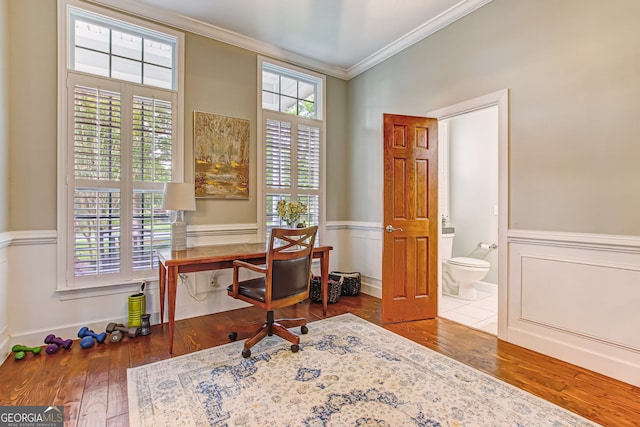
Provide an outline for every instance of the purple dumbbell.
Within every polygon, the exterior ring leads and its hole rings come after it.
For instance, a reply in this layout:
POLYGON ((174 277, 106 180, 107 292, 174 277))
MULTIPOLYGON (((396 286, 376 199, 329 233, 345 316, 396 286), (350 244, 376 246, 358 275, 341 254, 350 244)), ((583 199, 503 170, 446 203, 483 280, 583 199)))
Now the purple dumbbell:
POLYGON ((64 340, 59 337, 57 337, 53 334, 49 334, 44 340, 45 344, 49 344, 45 350, 47 354, 53 354, 58 351, 59 347, 63 347, 65 349, 69 349, 73 342, 71 339, 64 340))

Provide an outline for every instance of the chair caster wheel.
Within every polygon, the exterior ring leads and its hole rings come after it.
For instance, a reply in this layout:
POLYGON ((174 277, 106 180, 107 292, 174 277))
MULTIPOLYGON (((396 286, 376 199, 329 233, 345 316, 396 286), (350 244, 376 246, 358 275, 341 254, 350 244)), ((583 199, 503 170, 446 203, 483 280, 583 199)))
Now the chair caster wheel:
POLYGON ((235 341, 237 338, 237 333, 235 332, 230 332, 228 335, 228 336, 231 341, 235 341))
POLYGON ((302 326, 301 327, 301 333, 303 334, 307 334, 308 332, 308 327, 304 325, 302 326))
POLYGON ((292 345, 291 346, 291 350, 293 353, 297 353, 299 350, 299 345, 294 344, 292 345))
POLYGON ((241 355, 242 353, 243 358, 247 358, 251 356, 251 351, 249 350, 242 350, 242 351, 241 355))

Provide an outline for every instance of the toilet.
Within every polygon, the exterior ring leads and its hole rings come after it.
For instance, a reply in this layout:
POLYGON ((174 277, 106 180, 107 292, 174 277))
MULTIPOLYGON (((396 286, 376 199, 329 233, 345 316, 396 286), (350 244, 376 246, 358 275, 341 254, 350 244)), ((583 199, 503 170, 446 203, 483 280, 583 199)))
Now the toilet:
POLYGON ((439 250, 442 256, 442 290, 444 294, 467 300, 476 300, 476 283, 484 278, 490 270, 490 262, 481 259, 466 257, 458 257, 452 258, 452 253, 454 233, 442 234, 441 243, 439 250))

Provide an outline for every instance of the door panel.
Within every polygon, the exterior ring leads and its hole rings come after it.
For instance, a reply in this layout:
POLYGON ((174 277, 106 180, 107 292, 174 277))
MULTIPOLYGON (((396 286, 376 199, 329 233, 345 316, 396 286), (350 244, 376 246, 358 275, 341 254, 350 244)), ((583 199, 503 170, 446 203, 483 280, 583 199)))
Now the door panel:
POLYGON ((396 322, 436 317, 437 311, 437 123, 437 119, 384 114, 384 214, 383 275, 382 291, 383 297, 383 322, 396 322))

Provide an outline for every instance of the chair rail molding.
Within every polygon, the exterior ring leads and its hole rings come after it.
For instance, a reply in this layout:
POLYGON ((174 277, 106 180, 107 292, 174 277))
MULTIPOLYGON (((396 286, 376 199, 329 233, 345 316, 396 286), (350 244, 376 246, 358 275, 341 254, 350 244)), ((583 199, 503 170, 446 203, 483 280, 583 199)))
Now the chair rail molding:
POLYGON ((8 247, 11 241, 10 233, 8 232, 3 232, 1 233, 0 234, 0 249, 8 247))
POLYGON ((0 234, 0 247, 6 244, 8 246, 37 245, 57 244, 57 234, 56 230, 27 230, 25 231, 11 231, 6 233, 0 234))
POLYGON ((374 231, 383 231, 383 227, 382 223, 376 222, 345 221, 331 221, 326 223, 326 230, 351 230, 374 231))
POLYGON ((640 236, 596 234, 564 232, 526 230, 510 229, 508 232, 508 238, 510 243, 534 243, 540 245, 584 248, 587 249, 603 249, 611 251, 630 252, 636 253, 640 252, 640 236))
POLYGON ((246 224, 240 223, 238 224, 218 224, 196 225, 189 225, 187 228, 187 233, 188 237, 222 236, 224 235, 257 234, 258 225, 255 223, 248 223, 246 224))

